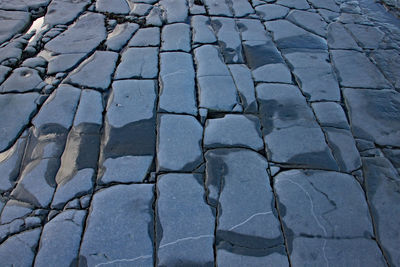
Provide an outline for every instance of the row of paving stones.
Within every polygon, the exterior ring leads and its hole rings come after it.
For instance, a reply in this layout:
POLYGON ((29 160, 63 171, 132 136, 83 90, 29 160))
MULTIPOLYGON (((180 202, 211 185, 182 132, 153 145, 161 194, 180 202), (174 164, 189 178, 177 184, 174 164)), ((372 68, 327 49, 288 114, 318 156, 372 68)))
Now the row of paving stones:
MULTIPOLYGON (((338 30, 325 40, 323 20, 307 24, 317 13, 293 10, 285 20, 289 8, 310 9, 308 1, 277 1, 275 5, 257 1, 235 1, 231 3, 204 0, 209 17, 197 6, 161 1, 162 10, 155 5, 146 16, 152 27, 141 28, 135 23, 118 24, 107 37, 104 15, 92 12, 83 15, 63 33, 46 44, 40 55, 48 59, 47 76, 69 71, 86 58, 72 73, 58 76, 64 81, 44 103, 37 85, 43 80, 36 71, 16 69, 1 87, 4 93, 4 118, 13 111, 24 113, 7 128, 4 149, 17 141, 3 156, 0 167, 7 175, 1 180, 3 192, 9 192, 12 199, 3 204, 1 256, 13 263, 19 260, 22 265, 71 264, 153 265, 154 260, 161 266, 186 265, 256 265, 268 263, 282 265, 323 264, 381 265, 398 263, 395 232, 399 220, 389 217, 398 202, 398 174, 391 164, 397 166, 398 130, 399 97, 393 86, 369 60, 363 49, 371 49, 349 35, 350 27, 332 23, 338 30), (351 124, 350 128, 341 105, 341 91, 336 80, 336 70, 351 124), (364 174, 354 173, 364 186, 369 206, 361 187, 350 173, 362 167, 364 174), (271 20, 264 17, 280 9, 287 13, 271 20), (16 95, 12 88, 22 88, 16 82, 33 86, 16 95), (104 40, 108 51, 97 51, 87 58, 104 40), (192 37, 187 20, 188 10, 198 15, 191 17, 192 37), (171 24, 159 29, 156 16, 171 24), (376 237, 385 252, 385 260, 375 240, 376 237), (289 168, 322 169, 285 171, 289 168), (82 31, 92 33, 82 41, 82 31), (351 39, 341 40, 343 30, 351 39), (31 122, 33 126, 29 131, 21 132, 31 122), (49 222, 42 226, 50 208, 49 222), (15 260, 15 251, 24 256, 15 260), (349 42, 355 47, 340 46, 349 42), (21 82, 21 76, 32 80, 21 82), (30 121, 40 106, 40 112, 30 121), (384 148, 382 153, 374 144, 384 148), (257 17, 240 18, 252 14, 257 17)), ((124 1, 96 1, 96 10, 118 14, 128 14, 124 1)), ((336 12, 340 10, 338 5, 311 1, 313 6, 336 12)), ((342 12, 353 7, 341 4, 342 12)))

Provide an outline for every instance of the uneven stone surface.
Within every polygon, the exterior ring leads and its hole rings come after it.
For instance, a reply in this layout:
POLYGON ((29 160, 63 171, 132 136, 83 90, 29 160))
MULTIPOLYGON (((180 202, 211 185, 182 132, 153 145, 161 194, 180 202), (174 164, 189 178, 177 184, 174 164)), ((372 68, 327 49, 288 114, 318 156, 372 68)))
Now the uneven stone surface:
POLYGON ((400 266, 399 242, 400 128, 400 21, 391 1, 351 0, 0 0, 0 266, 250 266, 400 266))

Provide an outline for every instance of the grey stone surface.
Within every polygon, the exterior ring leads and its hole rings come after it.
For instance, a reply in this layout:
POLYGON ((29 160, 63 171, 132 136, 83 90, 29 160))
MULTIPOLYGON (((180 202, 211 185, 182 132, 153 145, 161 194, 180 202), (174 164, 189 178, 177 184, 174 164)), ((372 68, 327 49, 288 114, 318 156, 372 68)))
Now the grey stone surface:
POLYGON ((184 113, 193 115, 197 115, 197 113, 195 83, 195 75, 192 56, 188 53, 176 52, 170 52, 166 53, 161 53, 160 58, 160 72, 159 76, 160 84, 159 107, 159 111, 177 113, 184 113))
MULTIPOLYGON (((0 84, 5 80, 8 75, 12 70, 12 69, 6 66, 0 65, 0 84)), ((1 52, 1 48, 0 50, 1 52)))
POLYGON ((363 158, 363 169, 365 180, 365 186, 366 192, 371 209, 372 216, 375 222, 377 238, 381 245, 391 265, 397 265, 400 261, 400 254, 395 245, 399 242, 399 228, 400 222, 398 201, 399 197, 400 180, 399 175, 390 163, 386 158, 377 157, 375 158, 363 158))
POLYGON ((255 9, 257 13, 261 18, 262 19, 266 21, 271 20, 280 19, 286 17, 290 9, 286 7, 280 5, 272 4, 263 4, 265 5, 260 5, 255 8, 255 9))
POLYGON ((185 22, 187 18, 188 14, 188 8, 187 1, 164 0, 161 0, 160 3, 164 10, 165 10, 167 23, 181 22, 185 22))
POLYGON ((351 35, 342 24, 338 22, 330 23, 327 29, 327 38, 328 46, 332 49, 346 49, 361 50, 354 39, 351 35))
POLYGON ((228 114, 223 117, 215 119, 210 119, 206 121, 204 137, 204 145, 206 148, 229 147, 245 147, 257 150, 262 150, 264 146, 261 135, 260 123, 257 117, 252 115, 240 115, 228 114))
POLYGON ((21 218, 31 213, 33 209, 32 205, 22 202, 14 200, 9 200, 4 207, 1 213, 0 222, 2 224, 6 224, 11 222, 16 219, 21 218))
POLYGON ((265 30, 264 25, 257 19, 238 19, 237 22, 237 26, 241 36, 242 41, 266 41, 270 40, 270 38, 267 34, 265 30))
POLYGON ((291 66, 292 66, 293 72, 301 89, 306 97, 308 101, 319 101, 323 100, 332 101, 340 101, 341 97, 338 82, 335 77, 331 64, 329 62, 329 54, 325 52, 318 53, 314 52, 310 53, 304 52, 296 52, 285 55, 286 58, 291 66))
POLYGON ((213 30, 210 25, 211 25, 209 17, 198 15, 192 17, 191 20, 192 34, 192 38, 194 43, 203 43, 201 44, 209 43, 213 43, 217 41, 217 40, 213 31, 213 30))
POLYGON ((250 70, 246 65, 242 64, 232 64, 228 66, 235 84, 239 94, 240 99, 244 109, 244 112, 257 112, 258 108, 258 105, 256 101, 255 94, 255 90, 250 70))
POLYGON ((79 251, 81 236, 83 229, 84 220, 86 216, 86 211, 80 210, 69 210, 62 212, 55 217, 44 226, 40 241, 39 249, 35 261, 35 266, 43 266, 47 265, 58 266, 69 266, 75 262, 79 251))
POLYGON ((397 50, 378 50, 371 53, 371 56, 385 76, 395 87, 398 90, 400 87, 400 75, 398 71, 400 67, 400 56, 397 50))
POLYGON ((80 262, 85 261, 90 266, 98 264, 124 264, 124 262, 142 266, 152 266, 153 262, 153 244, 152 237, 154 236, 153 229, 153 213, 152 206, 154 194, 154 186, 149 184, 134 184, 132 185, 117 185, 107 188, 96 193, 93 198, 91 206, 91 211, 88 216, 85 234, 84 234, 80 251, 80 262))
POLYGON ((208 76, 229 76, 229 71, 227 67, 224 63, 221 55, 219 51, 217 46, 211 45, 203 45, 203 46, 196 48, 194 51, 195 60, 197 69, 196 68, 196 73, 197 77, 208 76))
POLYGON ((343 129, 349 129, 349 125, 345 114, 342 107, 338 104, 334 102, 316 102, 311 104, 317 119, 321 126, 327 127, 331 127, 343 129))
POLYGON ((121 62, 118 66, 115 75, 115 79, 140 78, 156 78, 158 73, 158 48, 148 47, 141 48, 128 48, 122 55, 121 62))
POLYGON ((205 156, 207 164, 206 169, 206 176, 207 200, 210 205, 217 207, 218 222, 216 231, 217 245, 217 255, 218 263, 225 267, 229 261, 224 262, 224 258, 219 259, 218 254, 226 251, 240 255, 265 256, 276 253, 285 255, 283 244, 283 238, 276 212, 274 209, 274 201, 267 171, 268 165, 267 161, 257 153, 246 149, 217 149, 206 152, 205 156), (268 229, 264 225, 269 225, 268 229), (270 248, 275 246, 275 250, 270 248))
POLYGON ((115 66, 118 59, 118 54, 114 52, 104 51, 96 51, 93 55, 86 60, 65 79, 67 83, 75 84, 80 86, 98 89, 103 90, 107 90, 111 82, 112 75, 114 72, 115 66), (101 77, 101 79, 98 78, 101 77))
POLYGON ((187 115, 177 115, 163 114, 158 117, 157 158, 157 171, 192 171, 202 163, 202 150, 201 145, 202 141, 203 129, 199 122, 194 117, 187 115))
POLYGON ((334 172, 293 170, 278 174, 274 179, 274 186, 278 200, 278 208, 286 210, 282 218, 287 239, 293 249, 290 254, 292 263, 297 265, 308 264, 324 265, 341 261, 345 264, 356 261, 365 264, 382 265, 384 260, 376 242, 372 239, 373 231, 370 214, 362 189, 353 176, 334 172), (335 257, 338 253, 342 255, 339 260, 335 257))
POLYGON ((286 19, 295 24, 306 30, 318 35, 323 36, 327 35, 326 34, 326 30, 327 24, 319 14, 317 13, 310 12, 298 10, 293 10, 287 15, 286 19))
POLYGON ((130 10, 128 3, 124 0, 100 0, 96 1, 96 10, 100 12, 103 12, 117 14, 129 14, 130 10))
POLYGON ((358 42, 363 48, 371 49, 375 49, 378 48, 384 36, 384 33, 378 29, 379 28, 364 25, 352 24, 346 24, 345 27, 350 30, 350 31, 355 38, 358 42))
POLYGON ((106 31, 104 23, 104 15, 92 13, 87 13, 81 17, 64 32, 46 44, 44 48, 55 56, 49 61, 48 74, 64 71, 69 69, 80 61, 89 53, 97 47, 102 41, 106 39, 106 31), (83 34, 86 38, 81 39, 83 34), (72 59, 71 56, 75 56, 72 59))
POLYGON ((102 124, 102 113, 104 108, 103 105, 102 94, 94 90, 84 89, 82 91, 78 107, 73 122, 74 130, 78 132, 83 132, 89 134, 93 133, 94 134, 98 133, 102 124))
POLYGON ((286 165, 305 166, 315 168, 330 169, 337 170, 337 165, 326 142, 322 131, 317 123, 311 110, 297 87, 291 85, 273 84, 261 84, 256 87, 260 108, 261 121, 263 129, 264 140, 266 144, 266 148, 269 159, 274 162, 283 163, 286 165))
POLYGON ((340 11, 339 7, 336 3, 335 0, 309 0, 310 3, 316 8, 326 9, 334 12, 338 12, 340 11))
POLYGON ((2 263, 6 266, 32 266, 35 255, 34 252, 40 237, 41 229, 36 227, 35 229, 23 232, 9 238, 0 245, 0 258, 2 259, 2 263))
MULTIPOLYGON (((0 28, 0 43, 7 41, 12 38, 15 34, 22 32, 26 27, 27 29, 29 22, 30 24, 30 14, 27 12, 20 11, 4 10, 0 10, 0 16, 2 20, 2 22, 0 28)), ((1 2, 0 4, 0 9, 1 7, 1 2)))
POLYGON ((294 1, 288 0, 278 0, 276 3, 287 7, 296 9, 303 10, 310 8, 310 7, 307 1, 305 0, 294 1))
POLYGON ((44 81, 42 79, 39 75, 39 72, 34 69, 25 67, 21 67, 14 70, 7 80, 6 79, 0 87, 0 92, 15 92, 22 93, 32 91, 36 91, 40 90, 40 83, 44 81))
POLYGON ((138 16, 143 16, 148 15, 151 10, 153 6, 149 4, 141 3, 138 3, 134 4, 130 13, 132 16, 132 14, 138 16))
POLYGON ((235 0, 237 1, 232 1, 232 9, 235 16, 236 17, 242 17, 246 16, 250 14, 254 14, 254 10, 250 3, 246 0, 235 0))
POLYGON ((333 62, 337 71, 339 80, 341 85, 345 87, 375 88, 390 88, 391 86, 389 82, 385 78, 376 66, 362 53, 354 51, 335 50, 331 52, 332 56, 333 62))
POLYGON ((279 48, 284 49, 327 49, 327 44, 326 40, 297 26, 290 22, 285 20, 277 20, 273 21, 269 21, 265 22, 266 28, 272 32, 275 40, 279 48))
POLYGON ((139 29, 131 39, 128 44, 128 46, 133 47, 140 47, 155 46, 159 46, 160 44, 160 28, 156 27, 147 27, 149 28, 145 28, 139 29))
POLYGON ((212 16, 216 16, 220 15, 227 16, 231 16, 233 15, 228 5, 225 1, 211 0, 204 0, 204 3, 208 11, 208 14, 212 16))
POLYGON ((349 115, 352 131, 355 137, 372 141, 378 145, 400 146, 400 123, 398 119, 400 103, 400 96, 398 92, 390 90, 372 90, 344 89, 344 97, 346 101, 346 105, 349 111, 349 115))
POLYGON ((219 17, 215 17, 211 19, 211 24, 217 37, 221 51, 226 63, 244 63, 244 58, 243 60, 241 41, 239 33, 234 19, 228 18, 219 17))
POLYGON ((207 205, 204 199, 204 189, 201 175, 195 174, 184 174, 170 173, 158 177, 157 190, 158 190, 157 205, 157 211, 158 217, 156 230, 157 232, 157 256, 158 260, 157 265, 164 266, 182 265, 186 264, 202 266, 214 266, 214 254, 213 250, 214 238, 215 219, 211 207, 207 205))
POLYGON ((190 25, 183 23, 176 23, 174 24, 166 25, 162 30, 161 38, 162 42, 161 47, 161 51, 179 51, 190 52, 191 48, 191 42, 190 25))
POLYGON ((31 117, 33 116, 37 109, 37 104, 35 103, 39 96, 39 94, 35 93, 27 93, 23 94, 10 94, 0 95, 0 117, 2 118, 0 122, 0 151, 4 151, 11 146, 29 122, 31 117), (13 118, 8 115, 9 113, 13 114, 13 118))
POLYGON ((105 126, 100 161, 102 165, 98 177, 99 182, 105 183, 114 182, 139 182, 143 181, 152 162, 152 159, 156 149, 156 125, 155 115, 156 93, 155 82, 151 80, 142 81, 136 80, 128 80, 114 82, 112 92, 107 105, 107 111, 105 119, 105 126))
POLYGON ((109 34, 105 43, 106 46, 108 50, 110 50, 118 52, 124 47, 131 38, 134 33, 138 30, 139 26, 138 24, 134 23, 128 23, 118 24, 113 31, 109 34))
POLYGON ((77 16, 84 12, 85 8, 91 3, 90 0, 54 0, 50 2, 47 8, 47 11, 44 17, 44 25, 48 25, 50 26, 62 24, 65 25, 75 20, 77 16))

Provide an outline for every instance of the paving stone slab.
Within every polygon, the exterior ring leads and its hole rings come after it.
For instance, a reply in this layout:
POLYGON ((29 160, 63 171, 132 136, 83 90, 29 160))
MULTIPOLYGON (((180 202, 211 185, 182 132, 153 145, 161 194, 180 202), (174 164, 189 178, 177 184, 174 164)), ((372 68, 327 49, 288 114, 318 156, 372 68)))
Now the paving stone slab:
POLYGON ((159 46, 160 44, 160 28, 156 27, 149 27, 147 28, 142 28, 138 30, 135 34, 130 40, 128 44, 129 47, 140 47, 155 46, 159 46))
POLYGON ((11 222, 16 219, 21 218, 31 213, 33 209, 33 206, 28 203, 21 202, 21 201, 14 200, 10 199, 6 204, 2 210, 0 219, 0 223, 2 224, 6 224, 11 222))
POLYGON ((287 15, 286 19, 304 29, 320 36, 325 36, 326 34, 327 23, 325 22, 321 16, 317 13, 310 12, 298 10, 293 10, 287 15))
POLYGON ((194 53, 196 65, 196 77, 209 76, 229 76, 230 74, 228 69, 226 65, 224 64, 221 53, 219 51, 217 46, 211 45, 204 45, 194 49, 194 53))
POLYGON ((387 88, 391 88, 390 84, 375 65, 362 53, 354 51, 338 50, 331 51, 333 62, 337 71, 339 80, 341 85, 345 87, 375 88, 378 89, 387 88))
POLYGON ((264 139, 268 156, 271 161, 287 165, 302 166, 312 168, 320 168, 324 169, 337 170, 337 165, 329 148, 325 141, 324 135, 316 121, 311 109, 309 108, 305 99, 301 94, 298 88, 292 85, 276 84, 260 84, 256 88, 260 109, 261 122, 263 126, 263 131, 264 139))
POLYGON ((400 124, 398 118, 400 111, 400 96, 398 92, 390 90, 378 90, 356 89, 345 89, 343 92, 350 119, 352 131, 355 137, 372 141, 383 146, 400 146, 400 124))
POLYGON ((326 52, 318 53, 314 52, 310 53, 304 52, 297 52, 293 53, 287 54, 285 56, 291 66, 292 66, 293 72, 298 82, 299 86, 309 101, 319 101, 323 100, 332 101, 340 101, 341 97, 338 82, 335 77, 331 64, 329 64, 329 54, 326 52))
POLYGON ((118 66, 115 75, 115 79, 145 78, 156 78, 158 73, 158 48, 148 47, 138 48, 128 48, 122 55, 121 62, 118 66))
POLYGON ((163 8, 165 10, 166 18, 167 23, 184 22, 186 21, 188 14, 188 8, 187 1, 164 0, 160 0, 160 4, 163 8))
POLYGON ((177 115, 163 114, 158 117, 157 158, 157 171, 192 171, 202 163, 202 150, 201 145, 202 141, 203 129, 199 122, 194 117, 187 115, 177 115))
MULTIPOLYGON (((225 251, 239 255, 258 256, 258 257, 279 254, 286 256, 283 247, 283 239, 280 226, 274 206, 274 200, 267 171, 268 165, 267 161, 257 153, 246 149, 217 149, 208 151, 205 155, 206 161, 206 176, 207 200, 210 205, 217 207, 218 222, 216 231, 217 245, 217 257, 218 263, 226 267, 229 261, 229 257, 218 258, 219 253, 226 254, 225 251), (271 249, 271 247, 280 247, 280 249, 271 249), (232 244, 227 247, 226 243, 232 244), (264 226, 269 224, 269 228, 264 226)), ((248 261, 255 260, 253 257, 249 257, 248 261)))
POLYGON ((308 264, 322 265, 337 262, 338 252, 342 255, 339 260, 346 264, 354 261, 354 255, 358 255, 355 261, 372 262, 376 265, 381 266, 384 260, 377 244, 373 239, 373 230, 369 211, 362 188, 353 176, 335 172, 292 170, 278 174, 274 179, 274 186, 277 195, 279 209, 283 211, 282 218, 288 244, 292 248, 290 256, 293 264, 299 265, 308 264), (364 256, 368 260, 363 260, 364 256))
POLYGON ((14 70, 8 78, 4 81, 0 87, 0 92, 11 92, 22 93, 32 91, 37 91, 41 90, 40 85, 43 81, 39 74, 37 70, 30 68, 25 67, 21 67, 14 70))
POLYGON ((217 41, 217 40, 214 33, 212 28, 211 27, 210 19, 206 16, 196 15, 191 18, 191 25, 193 29, 192 34, 192 38, 194 43, 200 43, 204 44, 209 43, 213 43, 217 41))
POLYGON ((350 129, 347 119, 342 107, 338 103, 332 102, 316 102, 311 104, 312 107, 320 125, 327 127, 332 127, 342 129, 350 129))
POLYGON ((163 27, 161 36, 162 42, 161 47, 161 51, 179 51, 190 52, 191 48, 191 44, 190 25, 183 23, 176 23, 174 24, 167 25, 163 27))
POLYGON ((344 26, 344 25, 339 22, 333 22, 335 23, 330 23, 327 29, 327 38, 328 46, 332 49, 341 49, 345 50, 350 49, 361 51, 360 47, 359 47, 354 39, 344 26))
POLYGON ((368 198, 369 205, 371 206, 371 211, 375 224, 377 237, 388 259, 390 265, 397 265, 400 261, 400 254, 396 247, 399 242, 399 231, 400 221, 398 200, 399 200, 400 179, 399 175, 387 159, 382 157, 375 157, 373 158, 364 158, 362 159, 366 193, 368 198))
POLYGON ((0 4, 0 9, 10 10, 14 10, 29 11, 38 9, 46 7, 49 4, 50 0, 32 0, 28 2, 27 2, 23 0, 3 0, 0 4))
POLYGON ((294 1, 290 0, 278 0, 276 3, 287 7, 295 9, 304 10, 309 9, 310 7, 307 1, 305 0, 294 1))
POLYGON ((85 8, 92 2, 89 0, 52 0, 47 7, 47 11, 44 17, 44 25, 54 26, 55 25, 66 25, 75 20, 80 14, 84 12, 85 8))
POLYGON ((154 80, 126 80, 114 82, 112 86, 112 92, 108 102, 100 161, 102 165, 100 171, 98 181, 102 183, 119 182, 142 182, 144 179, 151 165, 153 156, 156 149, 156 121, 155 117, 156 89, 154 80))
POLYGON ((252 115, 240 115, 228 114, 223 117, 215 119, 210 119, 206 121, 204 137, 204 146, 207 148, 230 147, 247 147, 257 151, 263 149, 264 145, 261 136, 260 123, 257 117, 252 115))
POLYGON ((158 265, 161 266, 184 265, 184 264, 204 266, 214 266, 214 254, 213 250, 215 219, 214 214, 211 207, 207 205, 204 199, 204 189, 201 175, 191 174, 181 174, 172 173, 158 176, 157 189, 158 193, 157 202, 157 249, 158 265))
POLYGON ((370 49, 375 49, 379 47, 381 43, 384 36, 384 33, 381 31, 376 27, 354 24, 346 24, 345 26, 352 34, 363 48, 370 49))
POLYGON ((214 16, 218 16, 218 15, 222 16, 226 16, 230 17, 233 16, 233 15, 228 5, 225 1, 213 0, 204 0, 204 3, 207 9, 209 15, 214 16))
POLYGON ((338 12, 341 10, 335 1, 335 0, 309 0, 309 1, 313 6, 313 7, 317 8, 326 9, 334 12, 338 12))
POLYGON ((153 213, 152 206, 154 194, 154 186, 149 184, 134 184, 132 185, 116 185, 99 191, 94 195, 89 213, 86 227, 81 246, 79 258, 80 263, 86 262, 88 266, 93 266, 97 264, 122 264, 126 263, 144 266, 153 266, 153 241, 154 235, 153 228, 153 213))
POLYGON ((197 113, 195 83, 195 75, 192 56, 188 53, 176 52, 170 52, 166 53, 161 53, 160 58, 160 72, 159 76, 160 82, 159 111, 177 113, 184 113, 193 115, 197 115, 197 113))
POLYGON ((262 4, 264 5, 260 5, 255 8, 257 14, 259 15, 261 19, 266 21, 270 20, 283 19, 289 13, 290 9, 286 7, 280 5, 272 4, 262 4))
POLYGON ((23 232, 14 236, 10 237, 0 245, 0 257, 2 260, 2 264, 9 266, 15 265, 16 266, 32 266, 35 255, 34 252, 40 238, 41 228, 35 228, 35 229, 23 232), (18 257, 15 256, 18 255, 18 257))
POLYGON ((263 25, 260 20, 256 19, 238 19, 236 22, 238 28, 241 36, 242 41, 264 41, 266 42, 270 40, 270 38, 267 34, 263 25))
POLYGON ((122 49, 127 43, 131 38, 134 33, 139 29, 139 25, 135 23, 124 23, 122 24, 118 24, 113 31, 109 34, 105 43, 106 46, 108 50, 110 50, 118 52, 122 50, 122 49))
POLYGON ((252 14, 254 14, 254 10, 250 3, 246 0, 235 0, 237 1, 232 1, 232 9, 235 16, 236 17, 243 17, 252 14))
POLYGON ((96 51, 91 57, 86 60, 66 78, 66 82, 69 83, 76 84, 80 86, 93 88, 103 90, 103 91, 107 90, 111 82, 112 75, 113 75, 116 63, 118 59, 118 54, 114 52, 104 51, 96 51), (103 77, 100 80, 99 77, 103 77))
POLYGON ((233 80, 239 93, 239 96, 245 112, 249 112, 249 113, 258 111, 258 105, 255 96, 255 89, 250 70, 246 65, 242 64, 232 64, 228 66, 230 72, 231 72, 233 80))
POLYGON ((400 67, 400 56, 397 50, 378 50, 373 52, 372 51, 371 56, 385 76, 395 87, 398 90, 400 87, 400 75, 398 71, 400 67))
POLYGON ((40 95, 36 93, 26 93, 24 94, 10 94, 0 95, 0 117, 2 118, 0 124, 0 151, 4 151, 12 145, 26 125, 29 123, 31 116, 36 112, 37 108, 36 101, 40 95), (9 114, 13 114, 12 118, 9 114))
MULTIPOLYGON (((10 39, 16 34, 21 32, 26 28, 27 28, 30 22, 30 14, 27 12, 6 10, 0 10, 0 16, 2 18, 2 22, 0 28, 0 43, 2 43, 10 39)), ((0 3, 0 9, 1 9, 2 5, 2 3, 0 3)))
POLYGON ((44 226, 40 241, 39 250, 35 259, 35 265, 40 266, 50 265, 55 266, 69 266, 75 264, 80 245, 81 236, 83 229, 84 220, 86 216, 86 211, 80 210, 68 210, 63 212, 62 212, 55 217, 44 226))
POLYGON ((120 14, 124 15, 129 14, 130 10, 128 3, 124 0, 100 0, 96 1, 96 10, 100 12, 112 13, 115 14, 120 14))

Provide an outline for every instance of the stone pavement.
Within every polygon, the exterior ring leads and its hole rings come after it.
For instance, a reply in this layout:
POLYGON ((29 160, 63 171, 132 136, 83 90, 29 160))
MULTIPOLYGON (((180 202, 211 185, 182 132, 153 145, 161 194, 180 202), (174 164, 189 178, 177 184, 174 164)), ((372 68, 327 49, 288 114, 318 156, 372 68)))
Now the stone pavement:
POLYGON ((400 20, 371 0, 0 0, 0 266, 400 266, 400 20))

